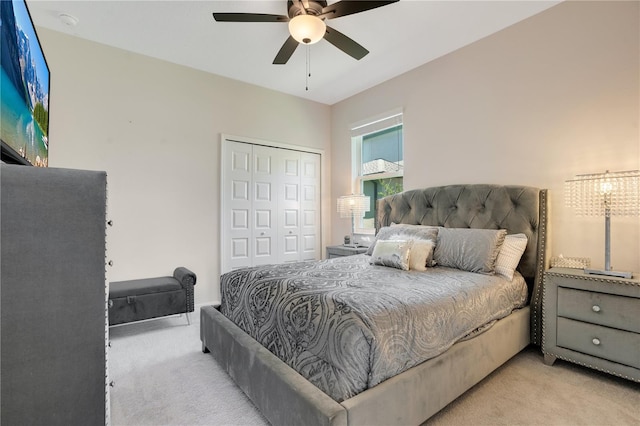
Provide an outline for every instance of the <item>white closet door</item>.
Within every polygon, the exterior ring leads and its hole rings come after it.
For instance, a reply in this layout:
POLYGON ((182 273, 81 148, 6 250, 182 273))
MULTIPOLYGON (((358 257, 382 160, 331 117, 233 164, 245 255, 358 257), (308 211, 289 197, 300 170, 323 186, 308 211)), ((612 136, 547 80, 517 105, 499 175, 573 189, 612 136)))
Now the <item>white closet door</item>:
POLYGON ((278 164, 279 168, 278 181, 278 204, 279 218, 278 235, 279 243, 278 247, 279 251, 280 263, 299 261, 301 258, 301 241, 300 210, 301 206, 300 199, 301 194, 300 169, 300 152, 283 149, 277 149, 279 159, 278 164))
POLYGON ((252 157, 252 145, 229 141, 223 153, 223 167, 225 175, 223 181, 223 199, 224 207, 222 211, 222 219, 223 227, 221 249, 224 254, 222 258, 222 267, 225 272, 234 269, 251 266, 253 262, 253 213, 252 204, 253 200, 252 157))
POLYGON ((296 150, 235 141, 224 139, 222 149, 221 180, 222 184, 221 243, 221 269, 223 273, 235 269, 256 265, 321 259, 320 192, 320 154, 309 153, 296 150))
POLYGON ((321 244, 320 237, 321 233, 320 220, 320 155, 311 153, 301 153, 301 213, 300 217, 301 225, 301 260, 314 260, 321 259, 321 244))
POLYGON ((253 145, 253 231, 254 238, 253 265, 279 263, 277 248, 278 233, 277 222, 277 194, 276 190, 279 183, 279 165, 278 150, 268 147, 257 145, 253 145))

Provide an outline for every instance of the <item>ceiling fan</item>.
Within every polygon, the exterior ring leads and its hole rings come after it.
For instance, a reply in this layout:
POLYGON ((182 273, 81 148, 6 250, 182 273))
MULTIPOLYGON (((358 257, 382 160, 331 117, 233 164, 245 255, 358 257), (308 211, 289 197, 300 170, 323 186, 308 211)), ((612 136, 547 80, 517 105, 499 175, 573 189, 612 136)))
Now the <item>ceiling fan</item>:
POLYGON ((358 60, 367 55, 369 51, 349 37, 326 25, 325 20, 332 19, 369 10, 397 2, 400 0, 378 1, 342 0, 329 5, 323 0, 287 0, 288 16, 281 15, 250 13, 213 13, 214 19, 219 22, 288 22, 290 35, 274 59, 273 64, 286 64, 294 52, 299 43, 309 45, 317 42, 323 38, 347 54, 358 60))

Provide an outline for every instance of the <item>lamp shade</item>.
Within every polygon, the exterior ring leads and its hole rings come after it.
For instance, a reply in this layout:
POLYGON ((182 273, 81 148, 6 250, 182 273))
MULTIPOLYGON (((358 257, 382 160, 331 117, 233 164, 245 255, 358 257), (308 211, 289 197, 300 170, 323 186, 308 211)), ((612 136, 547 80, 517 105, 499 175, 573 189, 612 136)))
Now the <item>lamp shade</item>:
POLYGON ((586 216, 640 216, 640 171, 635 171, 612 172, 578 175, 574 178, 565 182, 565 203, 574 210, 577 215, 586 216))
POLYGON ((313 44, 318 42, 324 37, 326 30, 326 25, 324 21, 316 16, 305 14, 303 15, 297 15, 290 20, 288 25, 291 36, 300 43, 309 44, 313 44))
POLYGON ((339 197, 337 201, 337 210, 341 218, 360 217, 366 212, 370 211, 370 197, 360 194, 353 194, 339 197))

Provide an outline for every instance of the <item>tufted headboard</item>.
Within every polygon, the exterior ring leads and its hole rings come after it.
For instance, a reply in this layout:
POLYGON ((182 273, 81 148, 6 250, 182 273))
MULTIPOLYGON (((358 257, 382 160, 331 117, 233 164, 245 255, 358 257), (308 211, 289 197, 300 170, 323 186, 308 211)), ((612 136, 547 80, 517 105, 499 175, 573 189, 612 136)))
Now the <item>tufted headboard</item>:
POLYGON ((528 238, 528 243, 517 270, 524 276, 529 288, 532 322, 531 327, 533 343, 540 344, 542 276, 546 264, 547 218, 547 190, 524 186, 508 186, 481 184, 452 185, 411 190, 379 199, 377 206, 376 229, 395 223, 417 224, 459 228, 505 229, 510 233, 525 233, 528 238))

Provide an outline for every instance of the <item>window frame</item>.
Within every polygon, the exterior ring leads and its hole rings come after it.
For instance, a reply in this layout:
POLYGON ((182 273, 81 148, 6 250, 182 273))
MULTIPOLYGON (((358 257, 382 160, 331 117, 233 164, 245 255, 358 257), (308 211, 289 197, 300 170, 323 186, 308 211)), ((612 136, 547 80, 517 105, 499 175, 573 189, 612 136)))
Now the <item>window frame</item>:
MULTIPOLYGON (((402 137, 401 142, 403 150, 403 158, 402 162, 404 163, 404 134, 403 113, 402 109, 396 109, 351 125, 352 161, 352 184, 356 193, 363 193, 364 182, 396 178, 402 177, 404 181, 404 164, 400 171, 376 173, 367 175, 362 175, 362 162, 363 140, 364 136, 398 126, 402 126, 402 137)), ((365 228, 363 223, 364 218, 357 218, 355 225, 355 232, 359 234, 370 235, 375 235, 375 226, 372 228, 365 228)), ((374 204, 374 219, 376 217, 374 204)))

